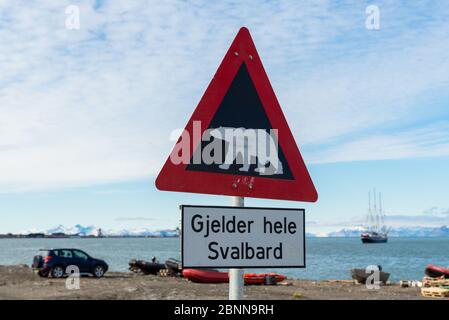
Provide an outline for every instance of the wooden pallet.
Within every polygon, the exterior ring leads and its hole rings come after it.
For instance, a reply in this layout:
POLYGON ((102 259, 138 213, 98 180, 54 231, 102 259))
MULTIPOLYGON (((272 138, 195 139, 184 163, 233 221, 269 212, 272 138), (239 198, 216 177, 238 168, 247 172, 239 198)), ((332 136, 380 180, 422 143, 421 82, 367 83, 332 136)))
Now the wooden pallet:
POLYGON ((423 285, 423 287, 440 287, 449 286, 449 279, 441 278, 436 278, 424 277, 422 281, 423 285))
POLYGON ((449 297, 449 289, 445 288, 437 287, 427 287, 421 289, 421 294, 426 297, 449 297))
POLYGON ((177 275, 175 271, 171 269, 161 269, 158 273, 159 276, 164 277, 173 277, 177 275))

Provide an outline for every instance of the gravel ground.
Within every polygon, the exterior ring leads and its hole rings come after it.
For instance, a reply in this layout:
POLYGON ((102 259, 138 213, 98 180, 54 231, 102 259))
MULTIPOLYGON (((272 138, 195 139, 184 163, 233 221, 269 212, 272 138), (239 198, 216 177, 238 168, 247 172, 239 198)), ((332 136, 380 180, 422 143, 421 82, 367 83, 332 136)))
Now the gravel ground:
MULTIPOLYGON (((32 269, 25 265, 0 266, 0 299, 136 299, 227 299, 228 291, 228 284, 203 284, 193 283, 185 279, 177 277, 165 277, 128 273, 107 273, 103 279, 97 279, 90 277, 81 277, 79 290, 67 290, 66 285, 66 279, 60 279, 42 278, 35 274, 32 269)), ((278 299, 282 300, 301 299, 427 299, 421 296, 419 288, 402 288, 396 284, 383 286, 378 290, 369 290, 365 286, 344 281, 287 280, 289 285, 265 286, 245 286, 245 299, 278 299)))

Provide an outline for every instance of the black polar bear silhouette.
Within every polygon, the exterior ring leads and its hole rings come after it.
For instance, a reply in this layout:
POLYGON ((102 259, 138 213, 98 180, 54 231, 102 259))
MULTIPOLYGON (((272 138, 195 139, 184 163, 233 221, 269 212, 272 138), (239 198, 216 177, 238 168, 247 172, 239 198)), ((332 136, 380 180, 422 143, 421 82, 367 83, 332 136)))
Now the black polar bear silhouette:
POLYGON ((283 167, 278 155, 278 146, 274 137, 264 129, 246 129, 242 127, 238 128, 226 127, 220 127, 209 130, 209 134, 215 138, 227 142, 228 146, 225 151, 225 159, 223 164, 219 165, 219 169, 227 170, 235 161, 243 166, 238 171, 248 172, 251 164, 257 164, 257 167, 253 170, 261 175, 266 175, 283 174, 283 167))

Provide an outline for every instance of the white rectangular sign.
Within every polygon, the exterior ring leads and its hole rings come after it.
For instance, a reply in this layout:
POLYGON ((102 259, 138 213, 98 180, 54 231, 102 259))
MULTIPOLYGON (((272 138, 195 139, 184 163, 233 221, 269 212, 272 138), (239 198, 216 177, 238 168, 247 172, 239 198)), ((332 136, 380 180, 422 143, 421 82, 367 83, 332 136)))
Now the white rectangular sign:
POLYGON ((237 268, 244 267, 255 268, 290 267, 301 268, 305 267, 305 218, 304 209, 292 209, 237 207, 196 206, 182 205, 182 260, 184 268, 237 268))

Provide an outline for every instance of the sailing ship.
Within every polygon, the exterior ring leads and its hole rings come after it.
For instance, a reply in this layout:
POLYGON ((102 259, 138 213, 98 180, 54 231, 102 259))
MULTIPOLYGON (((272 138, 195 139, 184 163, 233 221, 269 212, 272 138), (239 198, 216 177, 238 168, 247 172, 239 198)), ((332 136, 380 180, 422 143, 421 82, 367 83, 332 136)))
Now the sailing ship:
POLYGON ((388 240, 388 232, 387 228, 385 224, 385 214, 382 207, 382 203, 381 192, 377 197, 376 188, 373 191, 373 200, 371 195, 371 191, 369 191, 368 196, 368 206, 367 225, 366 230, 361 235, 361 239, 363 243, 386 243, 388 240), (373 201, 373 207, 372 204, 372 199, 373 201))

